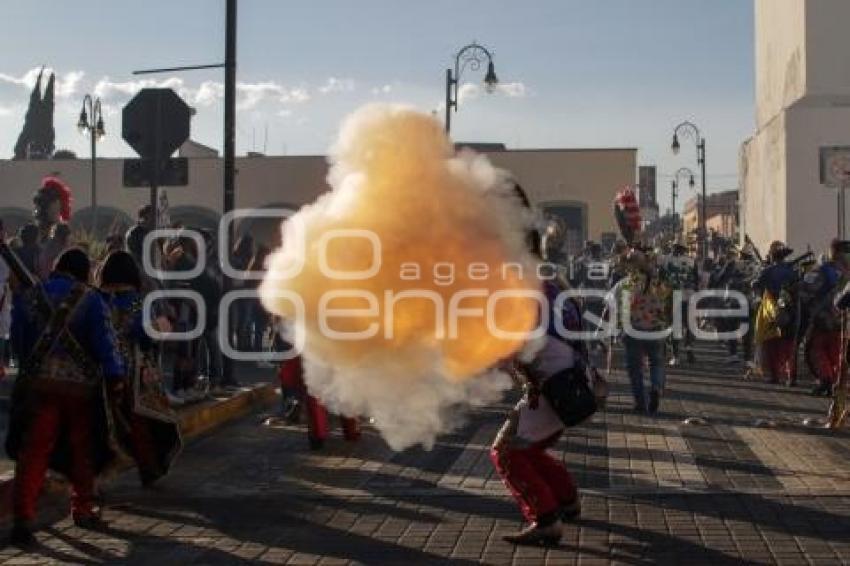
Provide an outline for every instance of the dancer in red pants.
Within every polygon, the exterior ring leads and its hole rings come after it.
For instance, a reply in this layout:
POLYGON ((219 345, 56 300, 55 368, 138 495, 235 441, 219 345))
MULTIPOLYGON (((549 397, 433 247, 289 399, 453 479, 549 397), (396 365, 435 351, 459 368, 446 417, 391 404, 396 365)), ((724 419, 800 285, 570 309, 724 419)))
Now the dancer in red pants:
MULTIPOLYGON (((75 525, 84 528, 99 528, 104 524, 95 508, 93 493, 96 475, 105 469, 115 456, 109 441, 110 429, 103 389, 105 385, 111 399, 119 398, 124 390, 125 366, 118 350, 107 307, 100 295, 86 286, 90 271, 90 261, 83 251, 71 248, 60 256, 50 277, 43 285, 33 284, 15 297, 15 319, 13 323, 13 337, 22 361, 22 374, 16 381, 13 393, 6 447, 8 453, 16 462, 13 501, 14 524, 11 535, 12 544, 27 546, 34 542, 32 531, 38 499, 48 467, 66 475, 72 483, 71 509, 75 525)), ((23 282, 28 275, 20 264, 14 264, 19 277, 23 282)))
POLYGON ((841 313, 833 304, 836 295, 844 289, 850 276, 850 242, 835 239, 831 244, 831 255, 829 260, 806 274, 800 286, 800 294, 803 307, 809 314, 806 347, 806 358, 818 384, 812 391, 813 395, 831 395, 838 376, 842 348, 841 313))
MULTIPOLYGON (((317 450, 322 448, 325 440, 329 434, 329 415, 325 406, 315 397, 308 393, 303 378, 303 367, 301 357, 299 356, 282 363, 279 372, 282 393, 285 399, 294 397, 299 403, 303 403, 307 412, 308 438, 311 449, 317 450)), ((358 441, 361 435, 359 420, 355 417, 340 416, 341 424, 344 438, 348 441, 358 441)))
MULTIPOLYGON (((529 375, 523 375, 527 379, 526 394, 512 412, 500 431, 492 447, 490 455, 498 473, 519 505, 521 511, 529 526, 517 534, 505 536, 505 540, 517 544, 556 544, 561 538, 562 520, 576 517, 580 512, 580 501, 576 482, 562 461, 556 459, 546 451, 557 442, 564 429, 563 423, 539 391, 539 381, 529 375)), ((557 339, 548 339, 542 354, 548 359, 543 369, 572 365, 573 356, 571 347, 557 339)), ((549 379, 559 379, 560 373, 545 376, 549 379)))

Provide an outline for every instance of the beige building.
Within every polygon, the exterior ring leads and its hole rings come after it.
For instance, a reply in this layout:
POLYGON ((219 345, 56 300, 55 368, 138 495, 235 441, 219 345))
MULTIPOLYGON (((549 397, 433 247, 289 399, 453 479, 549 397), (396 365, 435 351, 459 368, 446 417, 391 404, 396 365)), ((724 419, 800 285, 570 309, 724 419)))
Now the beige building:
MULTIPOLYGON (((706 206, 706 228, 709 233, 713 232, 725 238, 735 238, 738 234, 738 204, 739 194, 737 190, 708 194, 706 206)), ((682 223, 685 234, 696 234, 699 227, 701 195, 697 195, 687 200, 682 213, 682 223)))
POLYGON ((784 240, 794 249, 821 248, 837 233, 836 191, 820 186, 818 149, 822 146, 850 145, 850 67, 847 62, 850 40, 846 30, 850 19, 850 3, 846 0, 755 0, 756 78, 756 134, 743 144, 741 152, 741 184, 742 234, 748 234, 763 251, 772 240, 784 240))
MULTIPOLYGON (((512 172, 534 203, 546 213, 562 216, 568 228, 569 251, 577 251, 585 239, 609 238, 617 232, 612 212, 612 202, 617 189, 636 183, 636 149, 569 149, 509 150, 495 147, 483 152, 497 165, 512 172)), ((329 189, 325 181, 328 166, 324 156, 248 156, 237 158, 236 208, 277 208, 296 209, 329 189)), ((74 191, 74 224, 90 226, 90 160, 50 160, 45 161, 0 161, 0 215, 12 229, 30 218, 33 192, 44 175, 57 175, 66 181, 74 191)), ((195 143, 181 151, 189 159, 189 186, 166 188, 171 219, 189 225, 213 228, 217 226, 223 205, 222 186, 223 162, 215 153, 195 143)), ((142 188, 125 188, 122 184, 123 160, 106 158, 97 162, 99 226, 107 216, 115 230, 130 223, 138 208, 149 201, 149 190, 142 188)), ((239 230, 251 229, 271 244, 276 239, 277 220, 244 221, 239 230)))

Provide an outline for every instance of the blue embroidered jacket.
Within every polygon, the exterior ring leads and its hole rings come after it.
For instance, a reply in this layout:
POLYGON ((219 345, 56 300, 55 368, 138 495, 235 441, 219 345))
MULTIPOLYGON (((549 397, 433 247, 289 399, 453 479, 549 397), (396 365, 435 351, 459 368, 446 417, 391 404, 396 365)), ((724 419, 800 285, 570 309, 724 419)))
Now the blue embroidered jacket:
MULTIPOLYGON (((88 291, 84 295, 78 308, 68 324, 70 332, 91 357, 93 361, 99 365, 105 378, 110 379, 125 377, 126 372, 125 365, 116 345, 115 333, 111 323, 109 310, 101 295, 95 291, 88 291)), ((46 324, 46 320, 35 312, 35 303, 30 292, 17 292, 14 298, 11 337, 16 349, 22 360, 28 359, 46 324)), ((56 308, 71 291, 75 282, 70 277, 60 274, 52 274, 42 286, 51 304, 56 308)), ((60 356, 62 352, 61 345, 57 345, 55 350, 60 356)))
POLYGON ((123 290, 110 293, 103 293, 104 299, 109 309, 113 312, 117 312, 124 316, 130 317, 124 328, 115 328, 116 333, 125 333, 124 338, 130 343, 137 344, 143 352, 154 348, 154 342, 144 330, 142 310, 137 307, 142 300, 141 294, 133 290, 123 290))
POLYGON ((759 292, 766 290, 770 292, 774 297, 778 297, 783 288, 793 282, 796 277, 796 274, 792 265, 786 262, 779 262, 766 267, 759 276, 754 284, 754 288, 759 292))

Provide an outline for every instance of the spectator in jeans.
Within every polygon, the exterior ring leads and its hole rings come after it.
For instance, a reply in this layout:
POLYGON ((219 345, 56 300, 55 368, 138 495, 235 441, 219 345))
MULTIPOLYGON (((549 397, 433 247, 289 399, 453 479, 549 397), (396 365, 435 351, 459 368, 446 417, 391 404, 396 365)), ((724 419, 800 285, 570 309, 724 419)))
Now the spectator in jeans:
POLYGON ((633 250, 627 258, 628 273, 615 288, 625 337, 623 341, 627 367, 635 403, 635 411, 652 415, 657 413, 665 384, 664 352, 666 340, 670 333, 669 322, 672 316, 672 293, 670 288, 660 277, 654 260, 641 251, 633 250), (648 401, 645 394, 643 364, 644 356, 649 362, 651 388, 648 401))

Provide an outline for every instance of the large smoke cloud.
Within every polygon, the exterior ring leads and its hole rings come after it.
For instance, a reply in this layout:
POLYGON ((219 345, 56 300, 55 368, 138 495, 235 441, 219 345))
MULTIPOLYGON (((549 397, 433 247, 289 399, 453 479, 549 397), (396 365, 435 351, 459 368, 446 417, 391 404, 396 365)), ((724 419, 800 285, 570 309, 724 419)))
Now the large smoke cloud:
POLYGON ((429 449, 437 435, 458 425, 463 406, 493 402, 510 383, 509 377, 491 369, 520 348, 537 321, 538 302, 528 295, 538 291, 534 260, 526 253, 524 236, 531 214, 520 206, 508 173, 493 167, 483 155, 457 154, 436 119, 403 106, 369 105, 347 117, 331 152, 330 191, 283 224, 283 245, 271 258, 268 274, 260 289, 266 309, 287 318, 304 338, 305 377, 309 390, 332 409, 349 415, 370 415, 384 438, 396 450, 419 443, 429 449), (322 312, 338 308, 337 316, 326 316, 326 327, 339 333, 362 333, 354 341, 322 330, 322 312), (328 276, 323 265, 343 273, 373 271, 359 280, 328 276), (483 314, 490 304, 491 326, 484 315, 464 312, 452 317, 453 300, 458 309, 480 309, 483 314), (302 318, 290 299, 294 294, 305 305, 302 318), (351 233, 332 232, 342 230, 366 230, 374 239, 351 233), (493 326, 510 335, 493 335, 493 326))

